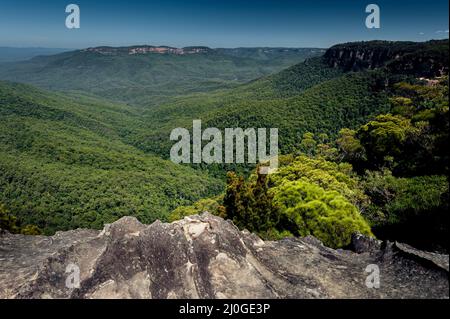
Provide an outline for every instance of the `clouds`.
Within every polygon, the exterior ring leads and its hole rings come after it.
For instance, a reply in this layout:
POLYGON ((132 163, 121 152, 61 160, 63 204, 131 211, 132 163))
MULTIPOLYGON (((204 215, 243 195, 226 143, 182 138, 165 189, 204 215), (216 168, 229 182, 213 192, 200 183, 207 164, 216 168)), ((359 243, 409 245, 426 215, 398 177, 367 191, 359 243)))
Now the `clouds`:
MULTIPOLYGON (((449 34, 449 30, 438 30, 433 33, 441 35, 449 34)), ((427 34, 424 32, 419 32, 418 35, 423 36, 427 34)))

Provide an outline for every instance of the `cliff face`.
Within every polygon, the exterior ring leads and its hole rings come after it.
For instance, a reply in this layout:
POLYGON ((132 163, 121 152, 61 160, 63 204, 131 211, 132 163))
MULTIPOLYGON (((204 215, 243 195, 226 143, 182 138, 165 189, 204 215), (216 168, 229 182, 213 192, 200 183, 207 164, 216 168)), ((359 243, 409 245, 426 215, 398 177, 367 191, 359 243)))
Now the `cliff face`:
POLYGON ((382 243, 360 236, 354 236, 353 251, 328 249, 313 237, 298 239, 287 239, 275 242, 265 242, 254 235, 239 231, 232 223, 206 213, 201 216, 193 216, 171 224, 156 222, 151 225, 143 225, 133 218, 127 217, 105 227, 103 231, 77 230, 57 233, 54 237, 13 235, 6 233, 0 236, 0 298, 410 298, 449 298, 448 276, 448 256, 426 253, 398 243, 382 243), (380 272, 380 288, 367 288, 368 265, 376 265, 380 272), (79 288, 66 284, 75 266, 80 270, 80 283, 79 288))
POLYGON ((356 72, 369 69, 369 70, 381 68, 385 67, 392 72, 399 74, 407 74, 415 76, 419 76, 434 77, 448 74, 448 40, 442 40, 440 41, 431 41, 422 43, 408 42, 396 42, 378 41, 362 42, 342 44, 334 46, 327 51, 324 56, 325 63, 334 68, 340 68, 347 72, 352 71, 356 72))

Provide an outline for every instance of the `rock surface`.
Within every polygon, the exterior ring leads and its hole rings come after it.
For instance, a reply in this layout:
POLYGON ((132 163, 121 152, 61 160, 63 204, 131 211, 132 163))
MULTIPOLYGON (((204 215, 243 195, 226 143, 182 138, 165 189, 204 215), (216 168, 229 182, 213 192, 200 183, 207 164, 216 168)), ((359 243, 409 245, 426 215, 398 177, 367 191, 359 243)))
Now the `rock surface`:
POLYGON ((353 238, 352 250, 335 250, 325 247, 316 238, 288 239, 275 242, 264 242, 253 234, 239 231, 232 223, 206 213, 200 216, 192 216, 171 224, 156 222, 151 225, 143 225, 134 218, 126 217, 110 225, 106 225, 103 231, 79 230, 60 232, 51 237, 15 235, 7 233, 0 235, 0 298, 449 298, 448 276, 449 266, 449 255, 440 255, 418 251, 411 247, 396 243, 383 243, 358 235, 353 238), (368 288, 366 284, 367 276, 372 274, 374 264, 379 268, 379 288, 368 288), (80 288, 73 287, 75 270, 77 266, 80 271, 80 288))
POLYGON ((448 40, 432 40, 427 42, 395 42, 380 41, 358 42, 339 44, 328 49, 324 55, 324 60, 329 66, 342 69, 346 72, 351 71, 357 72, 369 69, 370 70, 386 67, 392 72, 400 74, 406 74, 413 75, 417 77, 434 77, 441 76, 448 73, 449 69, 448 64, 448 40))

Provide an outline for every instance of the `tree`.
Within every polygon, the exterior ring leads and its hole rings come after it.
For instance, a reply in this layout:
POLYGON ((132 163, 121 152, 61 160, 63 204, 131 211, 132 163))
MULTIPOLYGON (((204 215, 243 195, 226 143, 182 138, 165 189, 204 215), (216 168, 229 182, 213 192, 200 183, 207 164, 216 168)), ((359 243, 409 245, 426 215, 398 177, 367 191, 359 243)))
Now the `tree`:
POLYGON ((271 229, 276 226, 278 222, 278 218, 276 213, 276 209, 273 204, 273 194, 269 192, 267 175, 263 174, 260 174, 257 168, 257 178, 256 183, 250 186, 251 210, 252 222, 256 224, 256 230, 259 232, 265 232, 271 229))
POLYGON ((304 153, 308 154, 309 155, 314 155, 315 153, 317 143, 314 138, 314 134, 310 132, 306 132, 308 133, 304 133, 303 136, 300 146, 300 150, 304 153))
POLYGON ((42 232, 37 226, 33 225, 28 225, 24 227, 23 227, 21 231, 21 234, 28 235, 38 235, 42 234, 42 232))
POLYGON ((270 184, 274 187, 282 185, 285 181, 302 181, 317 185, 328 191, 336 191, 343 196, 362 211, 368 206, 368 199, 360 185, 359 179, 352 169, 351 165, 347 163, 338 163, 326 160, 322 158, 311 158, 304 155, 300 155, 287 165, 280 167, 276 173, 270 175, 270 184))
POLYGON ((224 206, 226 209, 226 218, 232 220, 239 226, 245 226, 246 222, 246 204, 248 201, 246 200, 247 192, 247 185, 246 185, 243 177, 237 177, 234 172, 228 172, 227 177, 227 184, 224 199, 224 206))
POLYGON ((297 236, 303 236, 312 235, 321 240, 325 245, 335 248, 344 247, 350 244, 352 234, 358 232, 371 237, 372 235, 369 225, 359 213, 356 207, 336 191, 326 191, 322 188, 316 185, 302 181, 287 181, 272 191, 275 193, 274 202, 279 207, 285 224, 290 232, 297 236))
POLYGON ((231 219, 239 228, 248 230, 253 232, 262 233, 270 231, 277 223, 277 214, 272 202, 273 196, 269 191, 267 176, 259 173, 258 167, 256 170, 256 179, 252 179, 245 181, 242 177, 238 177, 233 173, 228 173, 226 192, 224 199, 224 206, 226 210, 226 218, 231 219))
POLYGON ((363 184, 366 192, 371 197, 371 204, 366 214, 373 226, 374 233, 381 238, 395 239, 410 243, 420 249, 436 249, 448 251, 448 227, 449 223, 448 206, 448 193, 449 185, 446 176, 422 176, 407 178, 401 178, 393 176, 390 171, 370 172, 363 184))
POLYGON ((318 143, 323 144, 325 144, 329 142, 329 138, 327 134, 325 133, 320 133, 317 138, 318 142, 318 143))
POLYGON ((169 222, 171 222, 182 219, 187 216, 199 214, 206 212, 220 216, 223 210, 223 206, 221 206, 219 202, 221 200, 217 197, 211 198, 202 199, 196 202, 192 205, 186 206, 180 206, 175 209, 169 214, 168 218, 169 222))
POLYGON ((361 127, 357 132, 357 136, 366 151, 368 162, 375 168, 379 169, 384 167, 388 158, 396 158, 402 155, 402 151, 405 143, 410 136, 417 133, 417 129, 413 127, 410 120, 396 115, 387 114, 377 116, 375 120, 369 122, 361 127))
POLYGON ((33 225, 27 225, 22 228, 16 217, 12 215, 9 211, 4 205, 0 204, 0 229, 5 230, 11 233, 17 234, 32 235, 40 235, 42 232, 37 226, 33 225))
POLYGON ((0 229, 5 230, 12 233, 16 233, 20 230, 16 223, 17 223, 17 221, 16 217, 12 216, 9 211, 8 211, 4 205, 0 204, 0 229))
POLYGON ((356 136, 356 131, 346 128, 339 130, 339 135, 336 141, 340 153, 343 161, 349 162, 358 166, 366 160, 366 153, 365 149, 361 144, 359 140, 356 136))

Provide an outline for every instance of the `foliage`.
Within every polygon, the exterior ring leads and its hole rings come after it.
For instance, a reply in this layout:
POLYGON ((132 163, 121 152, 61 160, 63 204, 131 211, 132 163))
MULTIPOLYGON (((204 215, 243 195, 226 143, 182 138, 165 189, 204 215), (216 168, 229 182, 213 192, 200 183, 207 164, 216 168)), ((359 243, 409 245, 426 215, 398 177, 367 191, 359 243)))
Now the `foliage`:
POLYGON ((47 234, 60 230, 81 227, 100 227, 125 215, 134 215, 144 222, 177 219, 206 210, 232 220, 239 226, 271 239, 312 234, 331 247, 345 247, 355 230, 371 236, 369 224, 378 238, 404 241, 425 249, 448 249, 443 239, 448 230, 448 77, 424 78, 439 72, 448 73, 448 41, 432 41, 421 44, 414 43, 373 41, 368 43, 343 44, 330 49, 325 56, 312 58, 273 75, 268 74, 290 64, 302 54, 301 61, 310 51, 287 52, 252 49, 222 49, 192 56, 149 55, 135 56, 107 55, 78 51, 0 67, 0 76, 30 82, 47 88, 71 91, 63 93, 49 93, 23 85, 0 82, 0 198, 15 214, 2 213, 2 223, 23 228, 22 232, 34 233, 36 225, 47 234), (266 177, 253 173, 254 165, 195 165, 194 169, 173 164, 160 158, 167 158, 172 144, 168 136, 175 127, 190 128, 194 119, 201 119, 203 127, 279 128, 281 153, 279 171, 266 177), (375 59, 355 61, 356 50, 375 59), (224 195, 216 196, 223 189, 226 170, 236 171, 229 174, 224 195), (102 100, 98 96, 129 102, 134 106, 102 100))
POLYGON ((428 79, 423 82, 400 82, 393 85, 393 95, 390 99, 392 106, 392 114, 382 114, 355 130, 342 129, 336 143, 340 153, 338 158, 352 163, 361 176, 363 188, 370 200, 370 205, 362 211, 373 227, 374 232, 379 238, 404 241, 424 249, 448 251, 446 236, 448 229, 448 141, 449 124, 448 103, 448 76, 437 79, 428 79))
POLYGON ((365 149, 361 144, 358 138, 356 138, 356 131, 346 128, 344 128, 339 131, 338 139, 335 141, 341 154, 342 160, 347 162, 354 163, 362 162, 367 160, 367 157, 365 149))
POLYGON ((418 134, 418 131, 411 125, 411 121, 400 116, 387 114, 377 116, 376 119, 362 126, 358 131, 358 138, 366 150, 367 160, 373 168, 381 168, 385 166, 389 158, 395 158, 401 155, 407 140, 411 138, 413 134, 418 134))
POLYGON ((303 134, 303 136, 302 140, 300 144, 300 150, 301 152, 311 156, 315 152, 317 145, 317 143, 314 138, 314 134, 310 132, 307 132, 303 134))
MULTIPOLYGON (((316 135, 323 132, 333 139, 342 127, 349 127, 354 128, 362 124, 375 115, 389 111, 390 107, 388 98, 384 87, 380 87, 376 84, 386 78, 384 74, 372 72, 368 73, 342 75, 331 79, 325 78, 323 82, 303 89, 299 91, 278 91, 278 78, 272 77, 264 78, 232 90, 223 90, 205 94, 197 94, 173 99, 168 103, 162 104, 146 111, 144 115, 147 125, 154 129, 133 136, 133 144, 138 145, 140 149, 167 157, 170 150, 171 144, 167 137, 174 127, 192 128, 192 119, 201 119, 203 127, 216 127, 222 130, 229 127, 254 128, 279 128, 279 146, 282 154, 295 153, 299 148, 303 134, 310 132, 316 135)), ((303 73, 298 73, 297 77, 302 77, 303 73)), ((228 166, 226 170, 235 170, 228 166)))
POLYGON ((267 175, 257 174, 256 180, 247 182, 242 177, 238 177, 233 173, 229 172, 227 178, 227 185, 223 203, 226 210, 224 217, 232 220, 238 227, 247 229, 252 232, 257 232, 261 233, 266 232, 275 226, 277 217, 276 210, 272 203, 273 196, 268 192, 267 179, 267 175))
POLYGON ((144 153, 126 143, 122 135, 128 125, 132 126, 137 121, 129 108, 88 98, 72 99, 34 89, 28 86, 1 82, 0 87, 0 201, 6 204, 24 224, 36 225, 47 234, 52 234, 56 231, 78 228, 102 228, 104 223, 110 223, 123 216, 135 216, 143 222, 150 223, 157 219, 166 220, 168 213, 180 205, 188 205, 201 198, 217 194, 223 187, 221 181, 208 177, 205 173, 181 166, 144 153))
POLYGON ((15 216, 10 213, 3 204, 0 204, 0 230, 5 230, 11 233, 18 234, 18 233, 26 235, 40 235, 42 232, 37 226, 33 225, 28 225, 22 226, 15 216))
POLYGON ((312 158, 304 155, 300 155, 287 165, 280 167, 275 174, 270 175, 270 184, 276 187, 288 181, 300 181, 311 184, 317 185, 327 191, 336 191, 357 207, 362 211, 368 206, 368 199, 360 185, 360 182, 355 173, 353 173, 351 165, 347 163, 338 163, 326 160, 322 158, 312 158))
POLYGON ((370 236, 371 234, 370 227, 359 213, 356 207, 336 191, 327 191, 317 185, 299 180, 286 182, 272 190, 275 195, 274 200, 275 204, 280 208, 281 216, 281 226, 297 236, 303 236, 312 235, 319 239, 326 245, 333 248, 344 247, 350 244, 352 234, 358 232, 370 236))
POLYGON ((218 196, 218 197, 202 199, 196 202, 192 205, 186 206, 180 206, 175 209, 170 213, 168 217, 168 221, 171 222, 182 219, 187 216, 196 215, 203 214, 201 213, 208 212, 220 216, 224 214, 224 208, 221 204, 222 200, 222 196, 218 196))
POLYGON ((313 159, 303 155, 288 162, 275 173, 269 176, 257 174, 250 177, 247 181, 229 172, 224 202, 226 217, 232 220, 239 227, 258 233, 265 238, 275 239, 288 236, 302 236, 313 235, 331 247, 343 247, 349 244, 352 234, 356 232, 371 235, 370 227, 360 214, 357 208, 348 198, 358 202, 366 199, 361 189, 358 189, 358 182, 351 172, 351 167, 346 164, 338 164, 319 159, 313 159))
POLYGON ((440 79, 440 83, 431 86, 414 84, 403 82, 394 85, 394 95, 391 99, 393 114, 381 114, 355 131, 345 129, 341 131, 340 136, 337 142, 342 158, 353 164, 358 171, 362 172, 367 169, 378 170, 385 168, 393 169, 394 174, 407 176, 424 175, 448 174, 448 161, 449 157, 447 144, 449 135, 448 77, 440 79))
POLYGON ((17 233, 18 232, 18 228, 16 224, 17 220, 14 216, 10 215, 10 212, 3 206, 5 205, 0 204, 0 229, 6 230, 13 233, 17 233))
POLYGON ((119 48, 111 54, 105 54, 83 50, 67 52, 50 56, 40 56, 28 61, 24 61, 0 65, 0 79, 5 80, 17 81, 35 85, 41 88, 64 91, 81 91, 101 97, 117 101, 127 102, 139 106, 153 106, 173 96, 198 92, 207 92, 218 89, 234 87, 254 79, 274 73, 302 61, 306 58, 320 54, 320 50, 310 49, 294 49, 274 50, 270 55, 270 59, 263 58, 253 49, 240 49, 246 52, 230 52, 226 50, 213 50, 209 49, 207 53, 178 55, 174 54, 157 54, 153 53, 134 55, 128 54, 127 48, 119 48))
POLYGON ((446 249, 449 223, 448 210, 448 181, 446 176, 423 176, 408 178, 394 177, 388 170, 383 172, 370 172, 364 182, 365 193, 371 198, 371 204, 366 213, 373 226, 374 233, 385 238, 406 241, 417 247, 425 249, 446 249))

